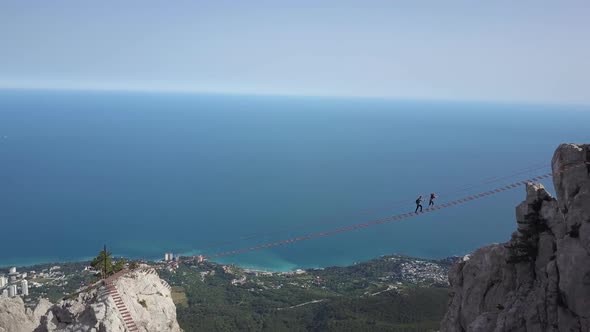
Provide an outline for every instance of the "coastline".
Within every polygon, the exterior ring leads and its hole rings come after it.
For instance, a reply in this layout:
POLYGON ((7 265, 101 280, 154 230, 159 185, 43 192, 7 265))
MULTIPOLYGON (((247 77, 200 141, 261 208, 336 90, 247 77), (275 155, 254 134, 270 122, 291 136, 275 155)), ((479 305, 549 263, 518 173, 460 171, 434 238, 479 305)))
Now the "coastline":
MULTIPOLYGON (((438 258, 418 257, 396 253, 381 255, 361 261, 356 261, 349 264, 331 264, 323 266, 298 266, 288 269, 276 269, 248 264, 225 263, 217 260, 208 260, 209 262, 220 265, 233 265, 243 270, 247 273, 294 273, 299 271, 322 270, 329 268, 340 268, 352 266, 381 259, 387 257, 399 257, 403 258, 438 262, 455 259, 465 255, 454 255, 443 258, 438 258)), ((15 267, 19 270, 24 270, 33 269, 46 266, 63 265, 89 264, 94 257, 89 257, 75 260, 53 261, 41 262, 29 264, 12 264, 0 266, 0 273, 5 273, 2 271, 8 271, 8 268, 15 267)), ((116 259, 124 259, 128 261, 137 261, 151 263, 155 264, 164 262, 160 259, 135 259, 122 256, 112 256, 116 259)), ((188 256, 180 255, 180 257, 190 257, 188 256)))

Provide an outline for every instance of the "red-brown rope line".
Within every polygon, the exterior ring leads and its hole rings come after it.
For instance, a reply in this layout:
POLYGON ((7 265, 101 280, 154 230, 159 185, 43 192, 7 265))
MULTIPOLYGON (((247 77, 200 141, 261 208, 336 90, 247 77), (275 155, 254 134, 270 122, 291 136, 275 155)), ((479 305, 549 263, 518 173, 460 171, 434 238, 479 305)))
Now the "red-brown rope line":
MULTIPOLYGON (((218 241, 201 246, 201 249, 213 248, 236 243, 238 242, 252 239, 286 232, 299 230, 305 228, 324 225, 325 226, 333 224, 345 216, 341 216, 337 219, 338 216, 335 215, 330 217, 330 222, 327 218, 323 221, 312 223, 300 224, 270 231, 260 232, 250 234, 242 236, 236 239, 223 241, 218 241)), ((443 195, 448 197, 458 193, 467 191, 481 186, 524 174, 550 167, 538 163, 522 169, 519 169, 509 175, 497 176, 484 179, 484 182, 480 183, 465 185, 449 191, 444 191, 437 195, 443 195)), ((347 217, 358 216, 362 216, 374 212, 386 209, 390 209, 406 205, 416 199, 415 198, 400 199, 379 207, 375 207, 362 210, 359 212, 347 215, 347 217)))
MULTIPOLYGON (((368 222, 340 227, 331 230, 304 235, 276 241, 267 242, 263 244, 236 249, 201 255, 206 259, 210 259, 236 255, 255 251, 265 249, 292 244, 312 239, 330 236, 345 232, 363 229, 377 225, 381 225, 414 217, 466 203, 475 200, 488 197, 492 195, 516 188, 529 183, 551 177, 553 173, 548 173, 525 180, 514 182, 510 184, 477 194, 468 196, 432 207, 424 209, 424 212, 413 212, 400 214, 368 222)), ((193 256, 187 260, 193 260, 198 256, 193 256)))

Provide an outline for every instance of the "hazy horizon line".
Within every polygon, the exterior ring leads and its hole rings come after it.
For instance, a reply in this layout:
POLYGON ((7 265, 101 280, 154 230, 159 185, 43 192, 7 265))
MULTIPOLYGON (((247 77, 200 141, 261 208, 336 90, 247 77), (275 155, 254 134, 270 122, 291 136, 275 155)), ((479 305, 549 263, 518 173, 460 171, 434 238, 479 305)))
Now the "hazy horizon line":
POLYGON ((280 92, 247 92, 243 91, 192 89, 173 88, 169 89, 165 88, 94 87, 64 87, 42 86, 8 86, 0 84, 0 91, 30 91, 83 92, 129 93, 148 94, 169 94, 192 95, 204 95, 266 97, 301 98, 349 99, 370 100, 396 101, 400 102, 463 103, 509 105, 536 106, 551 106, 574 107, 590 108, 590 103, 547 101, 519 100, 495 100, 479 98, 467 98, 461 99, 421 96, 410 96, 362 95, 322 94, 311 94, 280 92))

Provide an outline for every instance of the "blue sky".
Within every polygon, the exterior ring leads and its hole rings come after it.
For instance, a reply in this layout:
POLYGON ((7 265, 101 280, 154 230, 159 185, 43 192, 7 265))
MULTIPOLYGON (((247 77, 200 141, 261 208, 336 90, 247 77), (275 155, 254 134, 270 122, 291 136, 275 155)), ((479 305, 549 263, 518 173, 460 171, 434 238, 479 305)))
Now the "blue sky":
POLYGON ((3 1, 0 6, 0 88, 54 88, 193 91, 268 94, 373 96, 402 98, 542 102, 590 104, 590 1, 415 1, 167 1, 54 1, 3 1))

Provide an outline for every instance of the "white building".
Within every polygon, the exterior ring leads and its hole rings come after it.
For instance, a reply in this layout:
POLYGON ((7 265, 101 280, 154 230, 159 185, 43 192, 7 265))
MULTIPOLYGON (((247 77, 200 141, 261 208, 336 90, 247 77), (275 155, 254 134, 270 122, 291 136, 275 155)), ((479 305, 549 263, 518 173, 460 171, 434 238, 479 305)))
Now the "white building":
POLYGON ((28 283, 26 279, 21 281, 21 291, 23 296, 28 296, 29 294, 29 292, 28 283))
POLYGON ((12 282, 16 282, 18 274, 16 270, 16 267, 11 267, 9 270, 9 281, 12 282))
POLYGON ((174 257, 173 253, 165 253, 164 257, 164 261, 172 261, 174 257))
POLYGON ((8 279, 4 276, 0 276, 0 289, 7 285, 8 283, 8 279))
POLYGON ((8 287, 8 296, 11 297, 15 297, 17 294, 17 285, 15 284, 13 284, 8 287))

